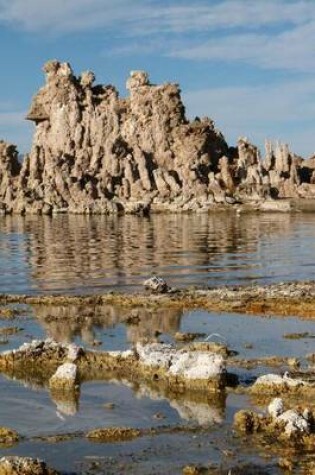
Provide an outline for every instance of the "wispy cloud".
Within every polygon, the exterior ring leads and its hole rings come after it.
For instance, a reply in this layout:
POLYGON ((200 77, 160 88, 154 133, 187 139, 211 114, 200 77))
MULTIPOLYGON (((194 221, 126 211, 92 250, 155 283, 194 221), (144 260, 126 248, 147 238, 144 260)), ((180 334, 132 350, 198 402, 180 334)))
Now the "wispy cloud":
POLYGON ((171 3, 160 0, 93 0, 0 0, 0 23, 42 34, 70 34, 77 31, 94 31, 98 29, 114 35, 118 43, 112 49, 113 54, 137 53, 140 38, 150 36, 151 41, 141 48, 142 54, 156 51, 154 46, 158 40, 160 54, 195 61, 243 62, 266 69, 275 68, 307 71, 315 68, 315 51, 313 46, 315 39, 315 0, 225 0, 214 2, 199 0, 192 5, 188 0, 171 3))
POLYGON ((269 34, 251 33, 237 34, 227 35, 223 37, 209 40, 196 45, 187 45, 182 48, 175 48, 167 54, 173 57, 189 59, 195 61, 205 61, 242 62, 266 69, 285 69, 305 71, 314 71, 315 67, 315 51, 314 47, 315 35, 315 20, 308 23, 280 33, 269 34))
POLYGON ((225 0, 213 3, 200 0, 193 5, 187 0, 170 6, 161 0, 95 0, 33 0, 0 0, 0 20, 8 22, 17 22, 27 30, 44 30, 48 27, 59 32, 67 32, 102 27, 120 27, 120 33, 130 34, 136 30, 137 33, 168 32, 182 32, 241 27, 252 30, 268 25, 279 24, 289 24, 296 25, 307 22, 315 18, 314 4, 313 0, 266 0, 262 1, 252 0, 225 0), (129 24, 129 31, 123 28, 129 24))

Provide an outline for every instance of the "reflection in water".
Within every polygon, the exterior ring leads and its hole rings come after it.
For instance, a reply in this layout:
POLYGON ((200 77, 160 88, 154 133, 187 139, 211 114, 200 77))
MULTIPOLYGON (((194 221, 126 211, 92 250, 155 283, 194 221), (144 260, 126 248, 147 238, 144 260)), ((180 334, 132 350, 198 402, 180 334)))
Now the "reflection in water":
MULTIPOLYGON (((48 336, 61 343, 70 343, 76 339, 80 340, 87 345, 93 345, 98 331, 105 329, 110 329, 116 327, 120 324, 125 324, 131 318, 131 322, 135 322, 126 325, 126 338, 129 343, 135 343, 139 341, 152 341, 160 333, 174 335, 179 329, 183 311, 176 309, 167 309, 163 308, 153 310, 140 307, 136 309, 121 308, 110 305, 93 306, 83 305, 37 305, 33 307, 36 317, 48 336)), ((126 342, 115 342, 118 347, 126 342)))
MULTIPOLYGON (((204 393, 203 396, 195 400, 191 398, 187 398, 177 395, 176 399, 173 397, 167 396, 171 407, 176 410, 181 419, 202 426, 210 426, 216 424, 220 424, 223 422, 225 414, 225 405, 226 401, 224 395, 212 394, 211 401, 204 393)), ((137 397, 148 397, 153 400, 161 400, 166 399, 164 395, 155 389, 143 384, 141 385, 136 393, 137 397)))
POLYGON ((310 214, 293 215, 285 214, 256 214, 238 216, 233 213, 217 213, 210 215, 158 215, 147 218, 131 216, 120 217, 86 216, 27 217, 9 216, 0 218, 0 264, 3 271, 0 280, 0 292, 36 292, 41 291, 88 292, 99 292, 105 289, 133 289, 140 285, 143 279, 155 272, 165 277, 174 285, 216 285, 228 283, 251 282, 255 279, 271 280, 314 278, 314 267, 308 264, 315 250, 315 216, 310 214))
MULTIPOLYGON (((165 401, 176 411, 181 420, 203 426, 211 426, 215 424, 222 424, 225 416, 226 400, 226 395, 223 393, 203 393, 186 392, 174 394, 163 386, 160 386, 154 382, 143 382, 139 383, 125 378, 119 379, 115 379, 100 370, 99 374, 95 376, 98 381, 107 384, 116 385, 120 387, 124 386, 131 389, 135 399, 140 399, 147 398, 153 402, 159 401, 160 402, 165 401)), ((7 379, 11 379, 20 383, 26 388, 37 391, 43 388, 49 391, 51 400, 56 407, 56 416, 63 421, 68 417, 72 417, 76 415, 80 408, 80 400, 81 392, 84 392, 84 383, 80 389, 73 391, 49 390, 47 374, 42 373, 41 378, 37 377, 32 373, 17 371, 13 369, 8 372, 4 371, 3 374, 7 379)), ((131 399, 130 403, 131 407, 133 403, 131 399)), ((91 376, 93 380, 94 374, 91 376)))
POLYGON ((61 391, 51 390, 50 395, 52 400, 56 405, 56 412, 57 416, 63 419, 63 416, 74 416, 78 412, 79 408, 79 401, 80 395, 78 391, 67 391, 64 393, 61 391))

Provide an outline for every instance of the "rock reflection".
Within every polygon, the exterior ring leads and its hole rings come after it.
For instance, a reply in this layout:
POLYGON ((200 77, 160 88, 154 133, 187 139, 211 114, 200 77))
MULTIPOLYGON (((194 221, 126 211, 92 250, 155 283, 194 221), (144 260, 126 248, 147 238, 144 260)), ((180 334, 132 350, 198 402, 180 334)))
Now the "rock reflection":
POLYGON ((53 390, 50 391, 51 400, 55 403, 57 414, 62 420, 63 416, 74 416, 78 412, 79 408, 79 401, 80 395, 78 391, 69 391, 65 392, 53 390))
POLYGON ((62 343, 69 343, 78 338, 85 344, 90 346, 94 343, 96 338, 100 338, 99 332, 107 329, 111 329, 120 324, 126 324, 126 342, 117 342, 117 344, 125 346, 127 342, 132 344, 141 341, 153 341, 155 337, 161 333, 173 335, 179 330, 182 315, 183 311, 176 309, 159 309, 151 310, 140 307, 136 309, 121 308, 110 305, 104 305, 95 307, 86 305, 69 305, 65 306, 51 305, 37 305, 32 308, 37 319, 46 332, 48 337, 62 343))
POLYGON ((226 394, 222 393, 197 393, 193 391, 186 391, 182 393, 173 393, 167 387, 159 386, 153 381, 140 384, 131 380, 125 378, 117 379, 101 371, 95 372, 91 371, 89 378, 81 382, 81 387, 74 391, 59 391, 50 389, 47 373, 44 367, 40 373, 38 373, 32 370, 24 371, 14 369, 9 371, 4 370, 2 374, 5 378, 17 381, 25 387, 34 391, 44 389, 48 391, 52 401, 56 407, 56 415, 63 421, 64 417, 75 416, 79 410, 81 393, 84 392, 84 382, 96 381, 123 386, 130 388, 136 398, 148 398, 154 401, 167 401, 170 406, 175 409, 181 419, 194 425, 205 426, 210 426, 223 423, 225 417, 226 401, 226 394))
POLYGON ((179 395, 175 398, 170 395, 171 394, 166 395, 155 389, 146 385, 141 385, 136 392, 137 397, 148 397, 153 400, 162 400, 167 399, 171 407, 176 410, 181 419, 202 426, 210 426, 216 424, 220 424, 223 422, 225 415, 225 397, 221 395, 216 395, 209 400, 205 394, 202 398, 194 399, 193 394, 189 397, 185 397, 179 395))
MULTIPOLYGON (((11 253, 12 261, 21 260, 28 267, 31 281, 23 283, 26 291, 100 292, 104 288, 118 289, 131 288, 140 284, 142 279, 156 272, 168 278, 172 285, 212 283, 217 284, 221 280, 234 282, 236 278, 251 279, 258 269, 262 269, 260 277, 268 274, 268 265, 279 259, 279 246, 276 254, 271 245, 261 246, 262 241, 272 243, 274 238, 281 237, 282 243, 288 235, 288 250, 284 245, 280 252, 290 252, 290 238, 300 219, 293 215, 238 215, 233 212, 201 215, 157 215, 147 218, 132 216, 119 217, 87 216, 26 217, 8 216, 1 219, 1 232, 9 236, 0 243, 0 257, 11 253), (10 244, 10 235, 14 242, 10 244)), ((14 288, 13 276, 11 284, 14 288)))

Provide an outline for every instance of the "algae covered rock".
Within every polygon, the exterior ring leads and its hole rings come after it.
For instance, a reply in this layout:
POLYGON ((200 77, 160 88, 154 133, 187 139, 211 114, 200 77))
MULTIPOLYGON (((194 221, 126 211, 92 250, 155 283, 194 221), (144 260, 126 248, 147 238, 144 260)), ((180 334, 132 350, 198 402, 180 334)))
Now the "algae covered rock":
POLYGON ((135 428, 121 427, 107 427, 105 428, 92 430, 86 434, 87 438, 97 442, 116 442, 128 440, 131 440, 140 436, 141 435, 141 431, 135 428))
POLYGON ((278 437, 282 441, 290 439, 297 441, 301 445, 313 444, 315 440, 314 414, 307 408, 302 411, 299 409, 291 409, 285 410, 283 400, 279 398, 275 398, 270 403, 267 409, 268 415, 259 414, 254 411, 242 410, 236 413, 234 417, 234 427, 238 430, 247 433, 261 432, 263 434, 273 435, 278 437), (303 439, 304 436, 311 436, 311 442, 308 438, 303 439))
POLYGON ((13 444, 18 442, 20 438, 18 433, 14 430, 9 428, 4 427, 0 427, 0 445, 13 445, 13 444))
POLYGON ((253 411, 243 410, 239 410, 234 416, 233 424, 236 429, 243 432, 248 433, 258 432, 261 426, 261 419, 259 415, 253 411))
POLYGON ((56 471, 47 467, 46 463, 38 459, 34 459, 26 457, 9 456, 7 457, 2 457, 0 460, 0 475, 59 475, 56 471))

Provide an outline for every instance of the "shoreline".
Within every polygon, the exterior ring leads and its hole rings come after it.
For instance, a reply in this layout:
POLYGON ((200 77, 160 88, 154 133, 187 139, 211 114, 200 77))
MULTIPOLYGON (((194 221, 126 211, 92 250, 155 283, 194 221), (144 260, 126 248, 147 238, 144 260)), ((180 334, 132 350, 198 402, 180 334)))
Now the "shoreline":
POLYGON ((13 304, 52 305, 103 305, 110 304, 128 308, 143 307, 154 309, 159 308, 175 308, 188 310, 200 308, 210 311, 229 312, 259 315, 295 316, 308 319, 315 319, 315 281, 308 281, 302 282, 293 281, 267 285, 227 286, 209 289, 170 289, 167 293, 157 294, 146 291, 134 293, 109 292, 104 294, 86 295, 34 295, 0 294, 0 305, 13 304))

